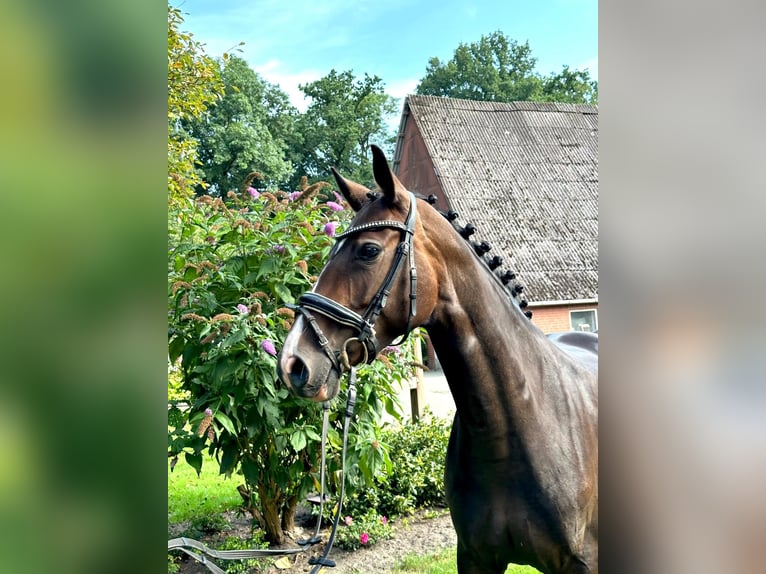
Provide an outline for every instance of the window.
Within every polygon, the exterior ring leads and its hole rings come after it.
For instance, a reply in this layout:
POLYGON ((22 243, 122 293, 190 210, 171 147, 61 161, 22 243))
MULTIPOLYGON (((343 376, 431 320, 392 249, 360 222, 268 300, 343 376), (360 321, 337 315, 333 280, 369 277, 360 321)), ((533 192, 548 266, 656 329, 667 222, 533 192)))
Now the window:
POLYGON ((596 332, 598 330, 596 309, 589 309, 587 310, 582 310, 570 311, 570 322, 571 330, 576 331, 596 332))

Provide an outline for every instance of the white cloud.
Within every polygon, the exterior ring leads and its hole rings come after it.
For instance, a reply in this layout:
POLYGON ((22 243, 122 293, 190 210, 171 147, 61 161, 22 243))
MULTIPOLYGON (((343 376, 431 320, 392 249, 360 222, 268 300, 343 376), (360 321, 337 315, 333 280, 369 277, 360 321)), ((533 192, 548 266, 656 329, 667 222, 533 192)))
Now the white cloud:
POLYGON ((299 88, 299 84, 306 84, 320 79, 324 76, 321 72, 313 70, 306 70, 294 73, 287 72, 283 70, 284 66, 283 63, 277 60, 271 60, 263 64, 253 66, 254 71, 258 73, 262 78, 272 84, 278 85, 288 96, 292 105, 296 107, 301 113, 305 112, 310 102, 299 88))
POLYGON ((387 84, 384 92, 388 95, 399 99, 399 113, 389 118, 386 122, 388 129, 394 133, 398 133, 404 101, 404 99, 407 95, 414 94, 415 90, 419 82, 419 79, 404 79, 387 84))
POLYGON ((386 84, 385 93, 396 98, 402 99, 406 96, 414 93, 420 79, 405 79, 386 84))

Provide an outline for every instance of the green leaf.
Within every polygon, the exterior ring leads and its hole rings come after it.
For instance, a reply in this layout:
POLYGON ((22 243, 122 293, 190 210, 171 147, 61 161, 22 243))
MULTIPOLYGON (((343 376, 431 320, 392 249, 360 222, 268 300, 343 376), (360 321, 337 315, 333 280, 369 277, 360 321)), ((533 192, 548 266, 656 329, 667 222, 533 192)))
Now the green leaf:
POLYGON ((320 434, 316 432, 313 428, 305 428, 306 435, 311 439, 315 441, 319 441, 322 439, 321 438, 320 434))
POLYGON ((260 478, 261 470, 258 464, 249 457, 245 455, 241 460, 242 471, 248 485, 257 485, 260 478))
POLYGON ((294 449, 298 452, 305 448, 307 443, 306 438, 306 434, 302 430, 298 430, 290 435, 290 442, 294 449))
POLYGON ((384 401, 385 409, 388 414, 393 417, 398 421, 401 421, 402 419, 401 405, 397 405, 391 397, 386 397, 384 401))
POLYGON ((273 258, 267 258, 262 261, 258 274, 258 277, 268 276, 273 274, 277 270, 278 266, 277 261, 273 258))
POLYGON ((191 416, 188 421, 188 423, 194 430, 197 427, 204 417, 204 412, 200 411, 191 416))
POLYGON ((274 291, 284 303, 293 304, 295 300, 291 292, 287 286, 281 283, 276 283, 274 286, 274 291))
POLYGON ((244 328, 237 328, 224 339, 221 343, 222 347, 231 347, 245 339, 248 331, 244 328))
POLYGON ((204 338, 205 336, 209 334, 213 327, 212 323, 208 323, 204 325, 199 334, 199 338, 200 340, 204 338))
POLYGON ((215 420, 221 423, 221 424, 231 435, 236 436, 237 434, 233 423, 229 417, 225 413, 218 411, 213 414, 215 420))
POLYGON ((185 342, 184 338, 180 336, 176 336, 171 339, 168 349, 169 359, 171 363, 175 363, 175 362, 182 353, 184 348, 185 342))
POLYGON ((201 453, 189 453, 185 453, 185 458, 186 462, 196 470, 198 476, 200 475, 203 461, 201 453))
POLYGON ((223 446, 220 464, 220 474, 228 474, 236 461, 238 450, 238 445, 234 442, 230 442, 223 446))

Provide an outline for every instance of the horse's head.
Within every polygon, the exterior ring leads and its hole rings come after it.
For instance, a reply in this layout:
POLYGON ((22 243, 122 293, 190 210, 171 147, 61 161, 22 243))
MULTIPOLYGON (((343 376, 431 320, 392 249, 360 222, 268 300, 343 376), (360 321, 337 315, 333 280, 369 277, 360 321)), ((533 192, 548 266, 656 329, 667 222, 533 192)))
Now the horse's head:
POLYGON ((339 189, 356 214, 348 230, 338 236, 336 244, 313 290, 300 298, 295 322, 286 339, 278 361, 278 375, 297 395, 317 401, 331 399, 337 394, 340 375, 352 365, 374 360, 380 350, 425 321, 436 303, 436 280, 423 249, 423 218, 432 219, 437 213, 406 190, 390 169, 382 150, 372 145, 374 176, 379 189, 375 192, 342 177, 333 169, 339 189))

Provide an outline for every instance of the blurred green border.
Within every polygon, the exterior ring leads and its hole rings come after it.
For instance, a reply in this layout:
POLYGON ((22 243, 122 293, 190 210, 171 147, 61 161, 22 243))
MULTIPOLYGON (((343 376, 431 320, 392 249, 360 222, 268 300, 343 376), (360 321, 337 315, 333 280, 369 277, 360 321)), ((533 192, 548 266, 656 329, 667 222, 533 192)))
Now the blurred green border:
POLYGON ((0 443, 4 457, 0 470, 0 509, 5 527, 0 542, 0 561, 9 572, 151 572, 165 568, 166 479, 165 408, 166 380, 166 109, 167 7, 157 3, 37 2, 3 2, 0 23, 0 126, 0 228, 3 234, 0 291, 1 330, 0 443))

